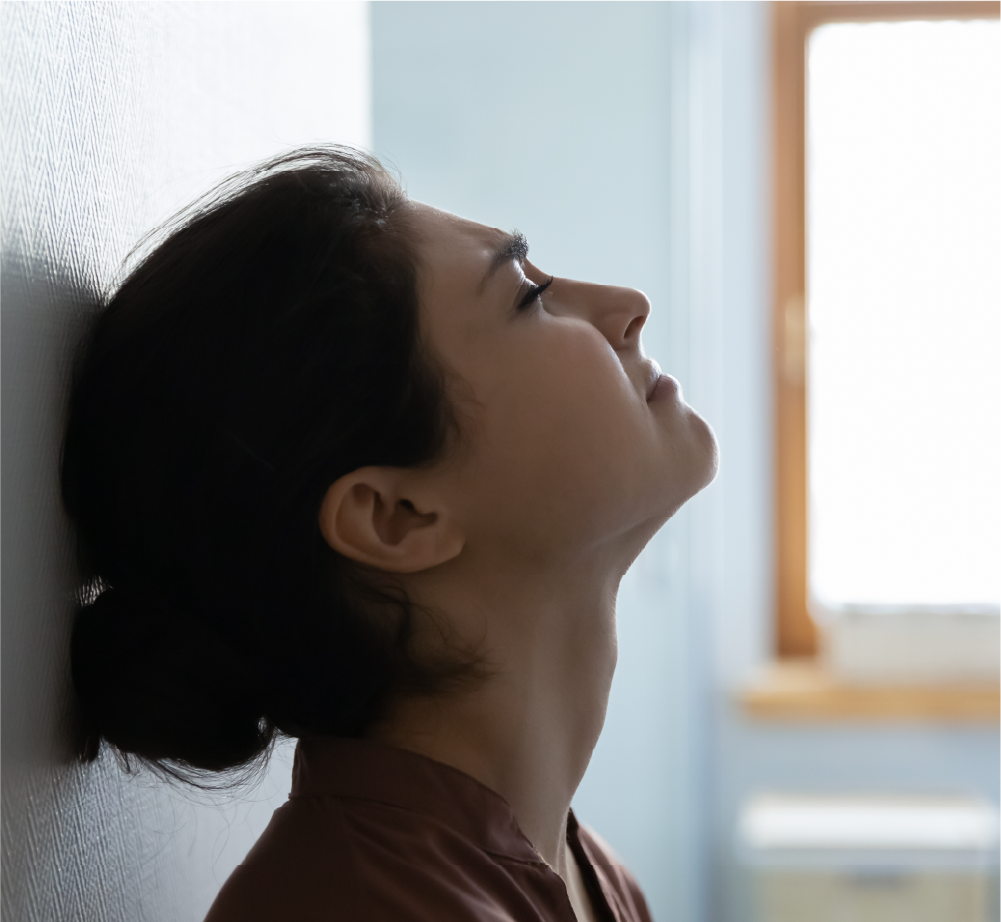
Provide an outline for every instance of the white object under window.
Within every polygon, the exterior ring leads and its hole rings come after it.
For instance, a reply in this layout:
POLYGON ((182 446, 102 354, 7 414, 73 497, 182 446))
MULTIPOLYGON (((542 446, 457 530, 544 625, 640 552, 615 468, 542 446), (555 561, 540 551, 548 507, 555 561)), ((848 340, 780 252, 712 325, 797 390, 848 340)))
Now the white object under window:
POLYGON ((934 863, 940 866, 989 866, 997 857, 999 827, 997 810, 988 803, 969 798, 948 798, 892 796, 762 794, 750 799, 741 812, 737 841, 744 860, 765 864, 851 866, 934 863))
POLYGON ((998 819, 996 808, 978 800, 959 798, 869 796, 759 795, 745 803, 739 819, 736 841, 738 856, 750 872, 757 912, 755 918, 767 922, 989 922, 993 871, 997 861, 998 819))

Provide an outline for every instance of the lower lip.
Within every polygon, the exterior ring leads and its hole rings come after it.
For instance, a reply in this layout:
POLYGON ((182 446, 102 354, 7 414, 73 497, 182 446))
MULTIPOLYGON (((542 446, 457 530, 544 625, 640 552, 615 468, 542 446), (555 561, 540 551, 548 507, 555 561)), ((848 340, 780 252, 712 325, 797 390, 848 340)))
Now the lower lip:
POLYGON ((649 403, 677 398, 680 391, 680 384, 676 379, 669 375, 661 374, 657 380, 648 398, 649 403))

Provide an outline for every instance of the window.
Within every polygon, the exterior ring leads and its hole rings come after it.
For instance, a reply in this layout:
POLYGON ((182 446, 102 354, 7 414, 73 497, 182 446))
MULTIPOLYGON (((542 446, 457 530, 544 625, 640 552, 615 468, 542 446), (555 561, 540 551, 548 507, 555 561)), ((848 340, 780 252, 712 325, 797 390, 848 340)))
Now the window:
POLYGON ((775 3, 775 116, 777 531, 778 655, 807 656, 817 652, 816 626, 810 615, 960 613, 987 618, 987 637, 997 632, 1001 538, 999 508, 1001 393, 996 349, 1001 335, 1001 295, 998 283, 999 197, 998 3, 775 3))

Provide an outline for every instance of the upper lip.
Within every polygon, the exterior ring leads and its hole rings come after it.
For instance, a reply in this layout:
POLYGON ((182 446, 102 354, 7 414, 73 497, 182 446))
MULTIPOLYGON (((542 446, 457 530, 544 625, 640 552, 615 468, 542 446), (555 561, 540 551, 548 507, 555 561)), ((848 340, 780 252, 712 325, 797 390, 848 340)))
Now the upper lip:
POLYGON ((653 360, 648 360, 645 364, 645 370, 647 382, 646 389, 646 398, 648 402, 652 396, 658 381, 662 374, 662 370, 657 362, 653 360))

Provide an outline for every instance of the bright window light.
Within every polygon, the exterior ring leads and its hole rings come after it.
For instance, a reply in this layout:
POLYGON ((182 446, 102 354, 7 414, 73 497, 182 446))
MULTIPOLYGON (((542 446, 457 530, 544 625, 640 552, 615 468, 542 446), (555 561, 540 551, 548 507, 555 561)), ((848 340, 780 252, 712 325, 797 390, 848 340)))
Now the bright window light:
POLYGON ((997 21, 833 24, 816 29, 809 43, 807 133, 808 372, 810 593, 820 609, 996 607, 1001 599, 1001 438, 1001 278, 999 100, 1001 35, 997 21))

